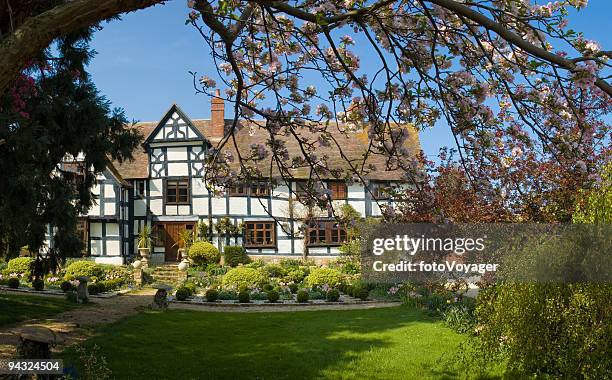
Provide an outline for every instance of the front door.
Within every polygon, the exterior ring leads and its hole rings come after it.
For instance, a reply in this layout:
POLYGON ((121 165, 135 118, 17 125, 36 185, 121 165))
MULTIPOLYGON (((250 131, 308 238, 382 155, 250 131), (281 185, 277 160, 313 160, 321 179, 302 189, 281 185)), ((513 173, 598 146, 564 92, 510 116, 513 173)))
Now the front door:
POLYGON ((193 223, 165 223, 163 224, 165 239, 165 262, 175 262, 179 261, 178 252, 179 247, 177 243, 179 240, 179 235, 181 231, 193 229, 193 223))

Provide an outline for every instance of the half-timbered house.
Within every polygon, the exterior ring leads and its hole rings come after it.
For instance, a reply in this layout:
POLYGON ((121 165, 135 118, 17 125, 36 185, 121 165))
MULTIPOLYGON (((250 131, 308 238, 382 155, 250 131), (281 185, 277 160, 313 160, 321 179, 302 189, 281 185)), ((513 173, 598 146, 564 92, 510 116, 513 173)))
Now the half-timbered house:
MULTIPOLYGON (((192 120, 176 105, 172 105, 158 122, 143 122, 136 125, 144 136, 142 148, 133 153, 134 160, 121 163, 111 163, 108 169, 98 175, 97 185, 92 189, 97 203, 79 219, 78 230, 86 244, 85 254, 98 262, 120 264, 126 263, 137 255, 137 236, 145 224, 151 226, 154 232, 152 263, 177 262, 177 243, 179 231, 194 229, 199 221, 204 221, 209 226, 213 242, 221 251, 225 245, 243 245, 251 257, 267 260, 283 257, 302 257, 306 248, 309 258, 323 261, 338 256, 338 248, 346 237, 346 233, 327 210, 319 210, 310 221, 306 230, 302 228, 304 207, 300 202, 300 196, 305 190, 310 173, 306 168, 296 169, 273 187, 267 179, 234 185, 222 191, 210 191, 204 180, 206 167, 205 159, 210 150, 218 145, 231 121, 225 119, 225 109, 222 99, 212 98, 211 120, 192 120), (219 233, 214 227, 222 218, 237 227, 238 233, 227 234, 219 233)), ((385 158, 373 156, 367 162, 378 168, 364 175, 365 183, 350 183, 330 177, 325 183, 334 206, 349 204, 364 217, 381 215, 381 205, 394 202, 383 189, 402 182, 401 172, 394 170, 385 170, 385 158)), ((328 154, 328 165, 347 166, 347 159, 362 157, 369 143, 366 131, 357 130, 349 133, 334 132, 334 137, 342 149, 343 157, 331 147, 328 154)), ((253 144, 264 143, 269 138, 265 129, 251 125, 235 131, 235 139, 239 150, 250 151, 253 144)), ((410 150, 415 152, 420 148, 416 131, 408 140, 410 150)), ((287 141, 287 149, 298 151, 299 147, 287 141)))

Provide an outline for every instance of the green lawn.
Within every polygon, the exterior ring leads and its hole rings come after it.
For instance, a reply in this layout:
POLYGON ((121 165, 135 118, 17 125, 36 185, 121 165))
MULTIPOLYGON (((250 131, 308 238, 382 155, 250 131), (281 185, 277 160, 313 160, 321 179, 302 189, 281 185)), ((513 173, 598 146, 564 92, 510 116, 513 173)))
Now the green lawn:
MULTIPOLYGON (((273 313, 213 313, 190 311, 146 312, 102 328, 99 335, 88 341, 88 345, 96 344, 107 359, 115 377, 129 379, 310 379, 316 378, 337 379, 355 378, 386 379, 454 378, 464 374, 454 372, 455 352, 463 337, 446 328, 441 322, 433 320, 421 312, 405 307, 347 311, 320 311, 273 313)), ((74 352, 65 354, 68 364, 74 361, 74 352)))
POLYGON ((59 297, 46 297, 27 295, 17 295, 0 293, 0 326, 34 318, 42 318, 51 316, 75 307, 75 305, 59 297))

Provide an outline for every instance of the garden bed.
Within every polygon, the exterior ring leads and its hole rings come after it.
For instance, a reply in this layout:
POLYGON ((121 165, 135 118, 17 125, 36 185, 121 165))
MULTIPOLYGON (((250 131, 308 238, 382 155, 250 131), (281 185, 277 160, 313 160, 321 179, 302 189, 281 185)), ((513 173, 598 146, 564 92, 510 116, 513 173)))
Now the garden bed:
MULTIPOLYGON (((11 288, 7 286, 0 285, 0 290, 8 292, 22 293, 26 294, 39 295, 45 296, 43 295, 60 296, 65 297, 66 293, 58 289, 44 289, 39 291, 31 288, 22 288, 24 287, 16 288, 11 288)), ((116 291, 101 293, 94 295, 90 294, 88 298, 111 298, 119 295, 124 294, 132 290, 133 289, 124 289, 116 291)))
POLYGON ((236 300, 219 300, 212 302, 207 301, 204 296, 198 296, 190 297, 186 300, 182 301, 177 300, 173 297, 169 299, 171 303, 182 304, 190 304, 225 307, 261 307, 259 306, 270 307, 297 306, 310 306, 315 305, 319 306, 336 305, 354 305, 363 304, 398 303, 401 301, 360 300, 346 295, 341 295, 340 300, 335 302, 332 302, 321 299, 322 300, 310 300, 307 302, 297 302, 295 299, 291 300, 280 300, 274 303, 264 300, 252 300, 247 303, 242 303, 236 300))

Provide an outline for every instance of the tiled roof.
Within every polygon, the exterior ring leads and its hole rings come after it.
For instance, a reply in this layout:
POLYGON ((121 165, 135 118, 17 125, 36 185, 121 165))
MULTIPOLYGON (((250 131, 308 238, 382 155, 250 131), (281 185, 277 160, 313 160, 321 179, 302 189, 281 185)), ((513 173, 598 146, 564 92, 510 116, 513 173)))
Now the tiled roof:
MULTIPOLYGON (((318 147, 315 153, 318 157, 327 156, 327 166, 331 169, 349 169, 349 162, 358 167, 362 167, 363 155, 368 149, 369 141, 366 131, 341 132, 338 126, 329 124, 327 130, 339 144, 340 148, 332 142, 330 147, 318 147), (340 155, 340 150, 344 156, 340 155)), ((148 157, 144 147, 139 147, 133 154, 134 159, 121 164, 114 162, 114 166, 124 179, 139 179, 148 177, 148 157)), ((250 154, 252 144, 265 144, 270 137, 268 130, 258 127, 254 122, 235 132, 236 144, 243 155, 250 154)), ((383 155, 370 153, 364 166, 366 169, 370 164, 375 166, 375 170, 370 170, 362 176, 368 179, 379 180, 401 180, 402 176, 400 170, 387 170, 387 157, 383 155)), ((215 146, 219 143, 219 139, 211 138, 210 131, 210 119, 192 119, 194 126, 215 146)), ((275 138, 284 140, 290 157, 301 156, 299 144, 293 136, 275 136, 275 138)), ((407 141, 409 151, 416 154, 420 148, 419 137, 416 128, 407 141)), ((145 139, 152 133, 158 122, 143 122, 135 125, 141 132, 145 139)), ((309 167, 299 167, 291 170, 291 175, 295 178, 309 178, 309 167)), ((270 156, 263 160, 258 162, 258 166, 264 175, 269 175, 270 165, 270 156)), ((298 132, 301 137, 313 142, 319 136, 305 128, 298 132)), ((235 153, 235 148, 230 140, 223 149, 235 153)), ((279 172, 274 164, 272 176, 277 176, 279 172)), ((226 120, 226 126, 231 125, 231 120, 226 120)))

